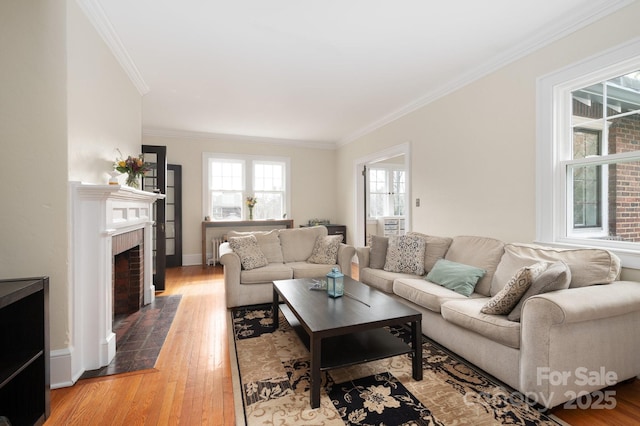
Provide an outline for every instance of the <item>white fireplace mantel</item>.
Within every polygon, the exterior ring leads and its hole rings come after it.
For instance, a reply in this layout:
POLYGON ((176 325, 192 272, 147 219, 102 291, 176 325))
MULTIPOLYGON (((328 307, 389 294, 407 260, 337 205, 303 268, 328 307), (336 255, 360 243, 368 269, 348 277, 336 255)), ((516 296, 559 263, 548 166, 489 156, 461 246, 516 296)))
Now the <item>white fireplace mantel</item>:
POLYGON ((71 280, 70 286, 73 303, 71 319, 71 331, 73 352, 72 361, 72 368, 76 377, 85 371, 96 369, 109 364, 116 353, 115 335, 112 329, 113 296, 112 283, 112 236, 122 234, 140 229, 144 229, 144 277, 143 282, 144 304, 150 303, 154 300, 155 289, 153 283, 152 254, 153 204, 159 199, 163 199, 165 195, 143 191, 119 185, 96 185, 70 181, 70 189, 72 208, 71 228, 72 233, 71 280))

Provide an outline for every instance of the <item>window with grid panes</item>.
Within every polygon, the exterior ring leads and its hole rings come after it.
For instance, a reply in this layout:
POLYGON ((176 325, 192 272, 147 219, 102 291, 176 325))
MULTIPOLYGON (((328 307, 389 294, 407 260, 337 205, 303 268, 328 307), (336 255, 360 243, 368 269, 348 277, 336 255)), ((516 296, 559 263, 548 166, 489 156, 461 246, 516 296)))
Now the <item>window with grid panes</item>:
POLYGON ((625 266, 640 267, 640 158, 640 41, 592 58, 541 78, 538 83, 538 107, 537 214, 537 241, 572 246, 592 246, 610 249, 622 257, 625 266))
POLYGON ((249 220, 249 210, 245 201, 248 196, 256 198, 257 202, 253 210, 253 219, 282 219, 287 212, 290 204, 288 191, 289 173, 289 158, 283 158, 205 153, 203 157, 203 169, 204 173, 203 182, 205 188, 203 196, 205 209, 204 216, 209 216, 214 220, 249 220))
POLYGON ((370 167, 368 170, 369 177, 368 181, 369 203, 369 217, 394 216, 400 216, 404 215, 405 207, 405 171, 391 167, 378 167, 370 167))

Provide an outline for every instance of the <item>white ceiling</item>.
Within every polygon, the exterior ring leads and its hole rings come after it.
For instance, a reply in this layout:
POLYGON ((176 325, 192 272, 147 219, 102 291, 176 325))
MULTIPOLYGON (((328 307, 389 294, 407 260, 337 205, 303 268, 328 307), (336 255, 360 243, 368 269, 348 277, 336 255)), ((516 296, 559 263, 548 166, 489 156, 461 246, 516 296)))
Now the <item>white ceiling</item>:
POLYGON ((78 0, 143 94, 143 130, 147 133, 223 134, 333 144, 345 143, 513 60, 606 15, 627 4, 629 0, 455 0, 442 1, 414 0, 226 0, 78 0))

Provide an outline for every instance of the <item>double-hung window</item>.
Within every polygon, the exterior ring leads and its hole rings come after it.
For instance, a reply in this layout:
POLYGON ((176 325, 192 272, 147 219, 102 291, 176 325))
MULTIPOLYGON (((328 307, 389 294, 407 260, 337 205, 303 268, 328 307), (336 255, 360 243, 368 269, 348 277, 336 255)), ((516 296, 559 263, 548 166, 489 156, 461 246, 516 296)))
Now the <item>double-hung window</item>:
POLYGON ((234 220, 249 219, 249 209, 246 202, 248 197, 256 198, 257 202, 253 209, 253 219, 281 219, 288 213, 290 204, 289 197, 289 159, 282 157, 262 157, 256 156, 203 153, 203 202, 204 216, 208 216, 213 220, 234 220))
POLYGON ((640 266, 640 219, 640 42, 627 53, 627 59, 616 62, 614 57, 622 55, 619 51, 601 56, 542 78, 538 83, 538 149, 537 182, 538 240, 549 243, 595 246, 612 249, 635 258, 628 266, 640 266))
POLYGON ((255 196, 259 201, 255 207, 257 218, 282 218, 286 211, 286 194, 287 196, 286 187, 286 163, 281 161, 255 160, 253 164, 253 192, 255 196))

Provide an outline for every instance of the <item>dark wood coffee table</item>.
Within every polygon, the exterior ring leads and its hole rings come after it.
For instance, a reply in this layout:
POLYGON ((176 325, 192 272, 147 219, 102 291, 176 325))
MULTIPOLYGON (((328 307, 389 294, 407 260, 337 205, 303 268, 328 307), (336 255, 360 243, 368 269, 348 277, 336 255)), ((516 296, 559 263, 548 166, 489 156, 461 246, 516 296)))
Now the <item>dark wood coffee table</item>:
POLYGON ((321 371, 362 363, 408 353, 413 353, 412 366, 412 375, 415 380, 422 380, 421 313, 397 301, 391 297, 371 287, 345 276, 345 296, 334 299, 327 296, 327 291, 309 290, 313 283, 325 278, 279 280, 273 282, 273 297, 274 331, 278 326, 278 308, 282 311, 289 322, 309 349, 311 354, 310 373, 311 379, 310 400, 312 409, 320 406, 321 371), (410 346, 387 331, 384 326, 410 324, 412 339, 410 346), (286 303, 280 306, 279 299, 286 303))

